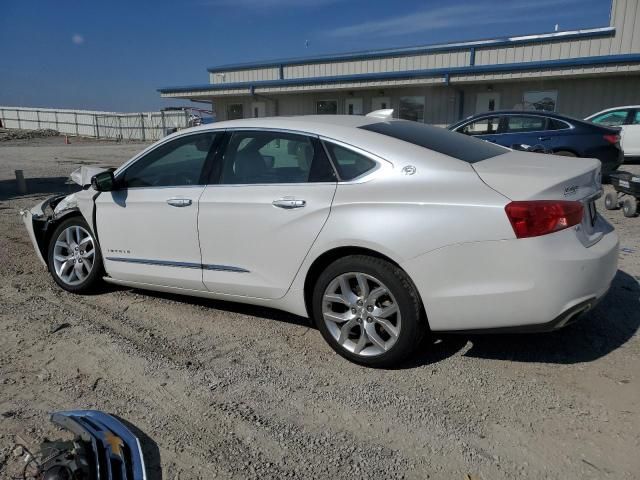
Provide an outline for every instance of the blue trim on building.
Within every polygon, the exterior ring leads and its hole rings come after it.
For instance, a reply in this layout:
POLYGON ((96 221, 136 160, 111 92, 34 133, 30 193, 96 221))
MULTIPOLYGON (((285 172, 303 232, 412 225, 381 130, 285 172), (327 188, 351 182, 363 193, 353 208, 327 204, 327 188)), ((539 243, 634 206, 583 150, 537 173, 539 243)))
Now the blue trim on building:
POLYGON ((465 42, 396 48, 392 49, 373 50, 345 53, 283 59, 260 62, 250 62, 221 65, 208 68, 209 72, 214 73, 261 68, 279 68, 289 65, 312 64, 341 61, 364 60, 392 56, 406 56, 429 53, 437 53, 466 50, 472 48, 491 48, 524 44, 530 44, 569 40, 584 39, 613 36, 615 32, 615 27, 603 27, 599 28, 560 32, 552 32, 533 35, 487 39, 465 42))
POLYGON ((565 68, 627 63, 640 63, 640 54, 621 54, 619 55, 610 55, 564 59, 491 65, 478 65, 419 70, 385 72, 334 76, 314 77, 294 79, 231 83, 227 84, 204 84, 180 87, 169 87, 157 89, 161 93, 200 92, 240 89, 246 89, 251 93, 256 88, 272 87, 351 82, 424 78, 443 77, 443 82, 447 75, 456 75, 513 72, 543 69, 565 68))

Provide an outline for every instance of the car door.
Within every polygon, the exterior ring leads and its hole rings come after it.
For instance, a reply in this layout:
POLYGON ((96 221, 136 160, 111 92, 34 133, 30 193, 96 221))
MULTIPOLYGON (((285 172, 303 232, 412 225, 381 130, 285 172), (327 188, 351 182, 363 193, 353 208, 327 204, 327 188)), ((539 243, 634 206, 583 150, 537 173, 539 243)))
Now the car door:
POLYGON ((202 280, 200 247, 197 231, 197 212, 198 200, 204 190, 205 166, 212 159, 215 146, 222 133, 207 132, 180 136, 162 144, 116 173, 117 190, 100 194, 96 200, 96 219, 98 235, 106 271, 113 279, 196 290, 205 290, 202 280))
POLYGON ((499 134, 500 116, 488 116, 476 119, 457 128, 456 131, 468 135, 473 136, 494 143, 504 144, 499 134))
POLYGON ((638 109, 634 109, 630 117, 630 120, 628 124, 623 126, 624 134, 624 142, 623 149, 626 156, 640 156, 640 108, 638 109))
POLYGON ((507 147, 521 149, 514 146, 529 146, 527 147, 541 146, 547 149, 552 150, 554 146, 553 133, 546 130, 546 117, 537 115, 506 115, 503 124, 502 130, 505 140, 502 144, 507 147))
POLYGON ((310 136, 287 132, 268 130, 237 130, 228 133, 224 150, 217 156, 212 181, 205 189, 200 199, 198 224, 203 266, 203 282, 208 290, 223 294, 275 299, 285 295, 306 255, 327 220, 337 184, 334 171, 318 139, 310 136))

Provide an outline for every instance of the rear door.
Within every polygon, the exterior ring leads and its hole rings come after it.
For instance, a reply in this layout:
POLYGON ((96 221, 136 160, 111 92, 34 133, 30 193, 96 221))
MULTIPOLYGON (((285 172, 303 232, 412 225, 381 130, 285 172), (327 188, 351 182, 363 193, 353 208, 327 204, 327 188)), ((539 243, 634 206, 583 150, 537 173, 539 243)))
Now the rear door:
POLYGON ((536 115, 506 115, 503 125, 502 131, 506 140, 502 145, 512 148, 516 145, 525 145, 531 147, 539 145, 550 151, 555 145, 553 132, 547 130, 547 117, 536 115))
POLYGON ((496 115, 497 116, 489 116, 476 119, 457 128, 456 131, 467 135, 472 136, 494 143, 504 144, 499 135, 500 117, 496 115))
POLYGON ((237 130, 227 133, 226 148, 216 159, 213 179, 200 198, 198 224, 203 267, 203 283, 209 291, 223 294, 275 299, 285 295, 306 255, 327 220, 337 184, 334 171, 318 139, 307 135, 273 130, 237 130))

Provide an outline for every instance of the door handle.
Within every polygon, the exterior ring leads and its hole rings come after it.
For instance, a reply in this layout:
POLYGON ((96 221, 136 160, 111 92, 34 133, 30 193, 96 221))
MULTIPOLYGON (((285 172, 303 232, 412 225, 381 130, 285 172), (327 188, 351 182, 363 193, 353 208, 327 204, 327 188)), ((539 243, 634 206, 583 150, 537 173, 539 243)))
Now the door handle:
POLYGON ((175 207, 184 207, 189 206, 192 204, 192 200, 188 198, 170 198, 166 200, 167 204, 168 204, 175 207))
POLYGON ((271 203, 276 207, 286 209, 292 209, 301 208, 306 206, 306 201, 304 200, 289 198, 280 198, 282 199, 275 200, 271 203))
POLYGON ((551 139, 551 137, 546 136, 545 136, 538 137, 538 140, 541 141, 547 141, 551 139))

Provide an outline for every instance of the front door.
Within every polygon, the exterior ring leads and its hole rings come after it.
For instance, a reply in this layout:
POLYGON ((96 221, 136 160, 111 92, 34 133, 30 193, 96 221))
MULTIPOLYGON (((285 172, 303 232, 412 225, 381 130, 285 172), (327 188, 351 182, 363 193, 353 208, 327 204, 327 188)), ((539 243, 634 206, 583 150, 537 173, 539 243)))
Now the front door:
POLYGON ((161 145, 145 155, 116 175, 116 182, 122 186, 119 190, 101 193, 96 200, 96 214, 97 230, 106 272, 115 279, 157 285, 197 290, 203 290, 200 248, 197 231, 198 201, 204 190, 204 166, 219 134, 209 132, 182 136, 161 145))
POLYGON ((252 102, 252 107, 251 105, 252 112, 252 116, 253 118, 257 118, 266 116, 266 106, 265 102, 261 101, 256 101, 258 102, 252 102))
POLYGON ((363 115, 363 102, 362 98, 347 98, 345 105, 345 113, 349 115, 363 115))
POLYGON ((494 92, 485 92, 481 93, 478 93, 476 99, 476 106, 475 113, 477 114, 499 110, 500 108, 500 100, 501 96, 500 93, 494 92))
POLYGON ((216 159, 215 176, 220 180, 207 186, 200 200, 198 226, 202 256, 204 284, 208 290, 217 293, 271 299, 280 298, 285 295, 305 257, 328 217, 336 186, 335 174, 318 140, 309 136, 273 131, 243 131, 231 132, 225 152, 216 159))

